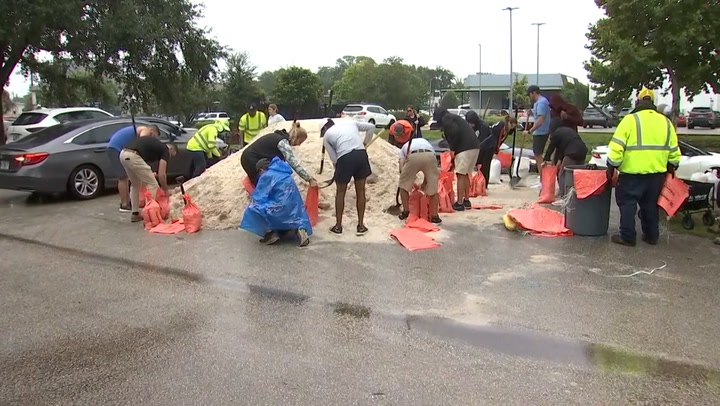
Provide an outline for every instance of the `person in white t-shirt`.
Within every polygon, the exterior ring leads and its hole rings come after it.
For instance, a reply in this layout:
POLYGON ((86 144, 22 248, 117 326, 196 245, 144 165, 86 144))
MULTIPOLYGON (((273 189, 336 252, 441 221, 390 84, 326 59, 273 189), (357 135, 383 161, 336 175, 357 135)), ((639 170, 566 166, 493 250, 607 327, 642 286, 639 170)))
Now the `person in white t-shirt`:
POLYGON ((278 108, 276 104, 270 104, 268 107, 268 125, 271 125, 277 123, 286 121, 284 117, 282 115, 278 113, 278 108))

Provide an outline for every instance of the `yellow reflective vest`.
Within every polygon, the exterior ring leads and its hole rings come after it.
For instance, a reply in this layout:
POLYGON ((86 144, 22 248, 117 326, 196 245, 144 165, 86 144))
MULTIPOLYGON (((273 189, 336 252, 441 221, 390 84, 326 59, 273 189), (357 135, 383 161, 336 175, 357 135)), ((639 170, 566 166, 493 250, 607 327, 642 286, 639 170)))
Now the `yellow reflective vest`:
POLYGON ((199 129, 188 142, 186 147, 188 151, 200 151, 204 152, 209 159, 213 156, 219 157, 221 154, 216 145, 216 140, 220 130, 217 124, 213 123, 204 126, 199 129))
POLYGON ((267 119, 264 113, 258 110, 253 118, 247 113, 240 118, 238 126, 240 131, 244 133, 244 142, 248 143, 259 133, 261 129, 268 127, 267 119))
POLYGON ((609 145, 608 164, 618 168, 619 172, 630 174, 641 174, 662 173, 666 172, 668 163, 679 165, 681 155, 679 150, 677 134, 673 125, 667 117, 653 110, 647 109, 625 116, 618 126, 609 145))

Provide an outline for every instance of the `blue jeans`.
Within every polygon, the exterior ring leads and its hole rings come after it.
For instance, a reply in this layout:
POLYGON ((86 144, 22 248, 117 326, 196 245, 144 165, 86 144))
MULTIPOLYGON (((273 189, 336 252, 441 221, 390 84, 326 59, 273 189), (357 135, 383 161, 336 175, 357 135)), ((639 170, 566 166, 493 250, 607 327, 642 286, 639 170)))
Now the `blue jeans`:
POLYGON ((650 241, 657 241, 659 237, 659 208, 657 203, 665 181, 666 173, 645 174, 641 175, 635 174, 621 174, 616 187, 616 201, 620 211, 620 235, 624 241, 635 242, 636 238, 635 218, 639 210, 642 232, 650 241))
POLYGON ((190 172, 190 179, 194 178, 198 176, 204 172, 207 167, 206 156, 205 152, 201 151, 188 151, 191 159, 190 172))

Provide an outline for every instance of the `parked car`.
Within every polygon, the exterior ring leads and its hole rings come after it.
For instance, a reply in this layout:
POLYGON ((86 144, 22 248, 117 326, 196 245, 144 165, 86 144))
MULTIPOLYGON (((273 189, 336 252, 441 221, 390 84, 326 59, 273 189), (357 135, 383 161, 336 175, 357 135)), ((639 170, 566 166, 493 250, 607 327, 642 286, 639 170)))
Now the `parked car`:
POLYGON ((695 127, 708 127, 711 129, 715 129, 718 125, 718 118, 714 111, 709 107, 694 107, 689 113, 687 121, 687 128, 692 129, 695 127))
POLYGON ((618 119, 621 120, 633 110, 630 108, 622 108, 618 114, 618 119))
MULTIPOLYGON (((720 169, 720 153, 708 152, 683 141, 678 142, 681 153, 681 159, 680 164, 676 172, 676 176, 682 179, 689 180, 694 173, 715 169, 720 169)), ((592 154, 589 163, 597 165, 599 167, 606 167, 607 155, 609 150, 609 146, 598 146, 592 150, 592 154)))
POLYGON ((583 113, 583 128, 593 128, 593 126, 600 126, 604 128, 609 128, 611 123, 609 118, 596 108, 592 107, 587 107, 583 113))
POLYGON ((8 143, 17 141, 20 138, 29 134, 57 124, 65 123, 83 120, 106 118, 113 117, 112 114, 98 108, 86 107, 69 107, 71 108, 40 109, 24 112, 11 124, 8 130, 8 143))
MULTIPOLYGON (((132 124, 131 118, 116 118, 78 121, 55 125, 28 135, 11 144, 0 146, 0 189, 6 189, 50 194, 67 192, 77 199, 85 200, 94 198, 105 189, 116 187, 118 179, 112 175, 110 163, 106 151, 110 137, 118 130, 132 124)), ((177 138, 161 126, 161 141, 170 142, 173 138, 178 147, 178 154, 168 163, 168 175, 171 180, 176 176, 188 176, 190 168, 190 158, 185 147, 191 135, 182 133, 177 138)), ((151 122, 136 119, 136 125, 147 125, 151 122)))
POLYGON ((350 118, 359 121, 367 122, 376 125, 376 127, 384 127, 395 122, 397 120, 395 116, 391 114, 385 109, 379 105, 367 104, 347 104, 341 114, 341 118, 350 118))
POLYGON ((678 115, 677 122, 677 127, 686 127, 687 125, 687 118, 685 114, 682 113, 678 115))

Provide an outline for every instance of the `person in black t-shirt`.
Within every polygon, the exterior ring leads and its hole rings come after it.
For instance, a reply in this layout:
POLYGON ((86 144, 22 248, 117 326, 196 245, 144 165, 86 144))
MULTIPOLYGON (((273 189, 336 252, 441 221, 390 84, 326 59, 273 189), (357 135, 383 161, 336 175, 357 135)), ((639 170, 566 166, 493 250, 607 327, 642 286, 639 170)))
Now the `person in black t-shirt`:
POLYGON ((156 192, 159 186, 167 193, 168 189, 167 178, 167 164, 170 158, 176 155, 177 151, 177 146, 171 143, 165 144, 156 137, 138 137, 129 143, 120 153, 120 161, 127 174, 131 184, 131 203, 132 209, 131 222, 137 222, 143 220, 139 213, 139 196, 142 185, 146 186, 148 191, 152 196, 156 196, 156 192), (149 163, 158 162, 158 173, 159 185, 153 173, 149 163))
POLYGON ((558 181, 561 195, 565 189, 563 171, 566 166, 573 165, 584 165, 588 149, 576 130, 577 128, 573 122, 565 123, 559 116, 551 121, 549 146, 545 154, 543 165, 549 164, 558 165, 558 181))

